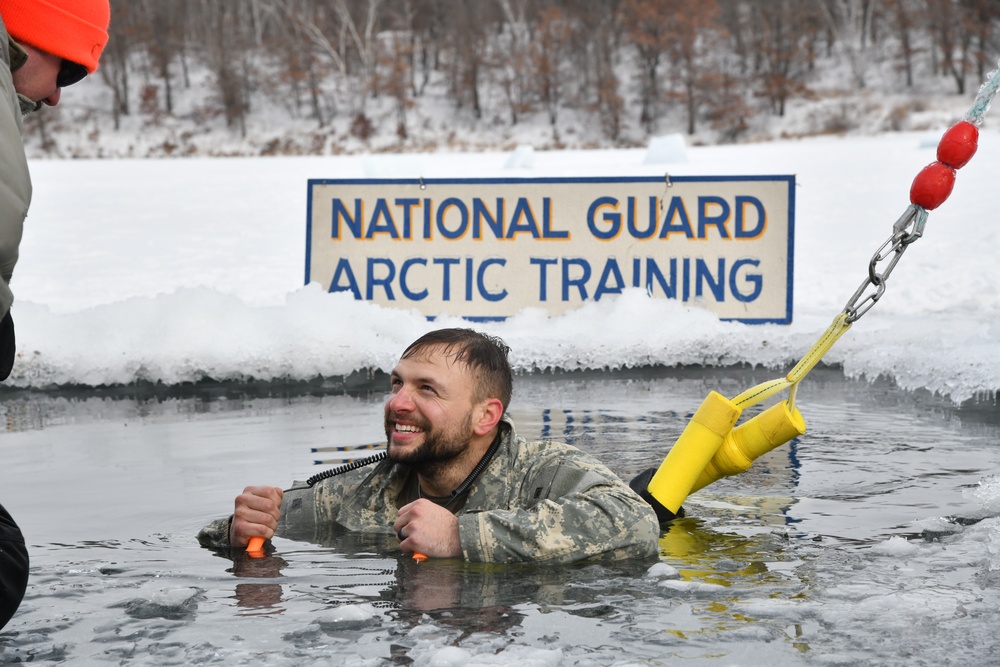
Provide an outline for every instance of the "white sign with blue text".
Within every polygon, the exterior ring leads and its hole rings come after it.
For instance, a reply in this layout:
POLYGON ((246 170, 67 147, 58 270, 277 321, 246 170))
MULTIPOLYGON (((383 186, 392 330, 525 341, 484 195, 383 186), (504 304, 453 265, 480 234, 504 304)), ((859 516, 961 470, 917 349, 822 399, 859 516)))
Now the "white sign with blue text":
POLYGON ((526 308, 542 308, 554 315, 639 287, 653 297, 671 299, 710 310, 723 319, 754 323, 791 323, 792 315, 794 216, 794 176, 762 176, 595 177, 514 179, 350 179, 309 181, 305 282, 318 282, 331 292, 350 292, 358 300, 417 310, 429 317, 452 315, 478 320, 507 318, 526 308))

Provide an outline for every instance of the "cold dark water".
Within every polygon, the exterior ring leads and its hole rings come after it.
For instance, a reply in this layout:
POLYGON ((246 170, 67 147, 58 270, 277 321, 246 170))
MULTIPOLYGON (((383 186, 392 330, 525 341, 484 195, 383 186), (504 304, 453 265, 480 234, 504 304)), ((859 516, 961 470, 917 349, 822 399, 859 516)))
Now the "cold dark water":
MULTIPOLYGON (((688 515, 661 538, 661 558, 608 566, 486 566, 453 561, 414 562, 398 553, 395 541, 342 535, 323 545, 278 540, 269 559, 227 558, 200 547, 194 537, 203 523, 231 512, 233 498, 247 483, 285 485, 336 464, 335 454, 311 449, 380 441, 384 377, 310 386, 204 386, 162 391, 147 387, 105 392, 0 393, 3 422, 0 499, 20 523, 30 546, 33 576, 22 608, 0 635, 0 663, 75 664, 427 665, 431 666, 510 665, 521 667, 612 665, 990 665, 1000 650, 1000 489, 1000 411, 992 401, 957 408, 932 397, 900 392, 885 384, 846 382, 838 371, 818 369, 802 385, 797 402, 809 426, 806 436, 763 457, 746 474, 719 482, 688 498, 688 515)), ((511 413, 522 435, 563 439, 594 454, 625 478, 659 463, 709 389, 731 396, 775 374, 745 370, 659 369, 611 373, 549 374, 518 378, 511 413)))

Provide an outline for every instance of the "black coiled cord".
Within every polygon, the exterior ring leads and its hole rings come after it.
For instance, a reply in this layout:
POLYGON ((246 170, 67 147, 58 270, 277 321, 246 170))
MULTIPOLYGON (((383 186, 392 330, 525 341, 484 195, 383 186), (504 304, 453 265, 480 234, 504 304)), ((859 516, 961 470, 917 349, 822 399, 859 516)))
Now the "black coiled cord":
MULTIPOLYGON (((487 451, 464 481, 451 492, 451 498, 445 506, 449 505, 469 488, 482 472, 492 459, 500 445, 504 431, 501 427, 487 451)), ((308 487, 314 486, 317 482, 367 466, 384 460, 388 455, 387 451, 383 450, 369 457, 341 465, 316 474, 307 479, 306 483, 308 487)))
POLYGON ((355 461, 350 462, 322 472, 308 478, 306 482, 309 487, 314 486, 317 482, 381 461, 387 457, 387 451, 380 451, 375 455, 355 461))

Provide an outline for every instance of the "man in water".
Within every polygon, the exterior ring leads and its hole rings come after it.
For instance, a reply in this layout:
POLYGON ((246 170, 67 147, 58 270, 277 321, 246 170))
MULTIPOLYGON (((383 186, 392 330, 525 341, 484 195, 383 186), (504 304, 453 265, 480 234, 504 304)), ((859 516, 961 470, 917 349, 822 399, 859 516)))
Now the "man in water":
MULTIPOLYGON (((62 88, 77 82, 96 70, 101 53, 108 39, 110 5, 108 0, 0 0, 0 381, 5 380, 11 372, 15 356, 14 325, 10 310, 13 300, 10 284, 32 191, 27 161, 21 138, 22 115, 40 108, 43 104, 53 106, 59 103, 62 88)), ((24 595, 28 577, 28 556, 20 530, 9 514, 0 505, 0 629, 10 619, 24 595)))
POLYGON ((334 524, 347 530, 395 534, 402 550, 440 558, 463 557, 469 561, 502 562, 542 561, 564 563, 588 559, 614 559, 654 556, 658 551, 659 524, 652 508, 601 463, 572 446, 549 442, 529 442, 517 435, 507 412, 513 384, 507 346, 499 339, 467 329, 444 329, 430 332, 408 346, 391 374, 391 391, 385 403, 386 458, 371 469, 363 468, 322 480, 311 486, 285 494, 277 487, 249 486, 236 498, 234 515, 207 525, 198 536, 204 546, 244 548, 252 537, 321 529, 334 524))

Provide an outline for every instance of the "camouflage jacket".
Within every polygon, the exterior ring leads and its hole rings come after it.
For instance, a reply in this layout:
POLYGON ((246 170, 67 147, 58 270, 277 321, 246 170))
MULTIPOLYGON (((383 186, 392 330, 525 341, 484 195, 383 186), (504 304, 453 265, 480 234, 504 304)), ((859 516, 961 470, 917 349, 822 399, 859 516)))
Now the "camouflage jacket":
MULTIPOLYGON (((465 506, 457 512, 461 547, 467 561, 505 563, 526 561, 564 563, 590 559, 616 559, 654 556, 658 551, 659 525, 652 508, 598 460, 569 445, 545 441, 531 443, 516 435, 512 423, 505 417, 501 444, 491 462, 471 487, 465 506)), ((411 468, 384 460, 373 469, 361 469, 323 480, 304 490, 285 493, 278 536, 306 539, 333 524, 347 530, 392 534, 398 499, 406 485, 411 468)), ((198 536, 205 546, 228 547, 229 518, 209 523, 198 536)))

